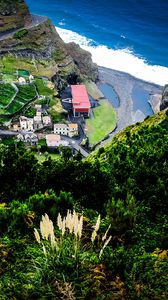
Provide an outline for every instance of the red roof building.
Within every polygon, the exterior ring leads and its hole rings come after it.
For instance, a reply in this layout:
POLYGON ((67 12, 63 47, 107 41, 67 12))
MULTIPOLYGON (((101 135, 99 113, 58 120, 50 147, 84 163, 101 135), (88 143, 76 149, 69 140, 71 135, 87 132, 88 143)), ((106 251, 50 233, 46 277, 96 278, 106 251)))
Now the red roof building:
POLYGON ((89 98, 85 85, 71 85, 72 100, 72 104, 74 116, 80 116, 81 114, 85 116, 89 116, 89 114, 91 106, 89 98))

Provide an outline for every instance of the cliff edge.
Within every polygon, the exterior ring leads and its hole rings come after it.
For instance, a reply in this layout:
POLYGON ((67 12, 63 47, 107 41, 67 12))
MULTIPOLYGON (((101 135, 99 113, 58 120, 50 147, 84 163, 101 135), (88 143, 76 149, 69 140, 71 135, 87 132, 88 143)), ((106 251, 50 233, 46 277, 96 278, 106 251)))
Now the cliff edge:
POLYGON ((4 31, 7 26, 3 21, 3 32, 0 33, 0 68, 5 71, 8 71, 20 69, 24 69, 30 71, 32 75, 39 76, 45 76, 49 78, 53 78, 58 88, 64 87, 67 83, 71 83, 72 78, 78 81, 82 80, 82 77, 86 77, 94 81, 98 78, 98 70, 96 65, 92 63, 91 55, 86 51, 82 50, 79 46, 71 44, 65 44, 48 18, 35 15, 30 15, 28 9, 23 0, 17 0, 13 6, 11 0, 8 0, 11 5, 9 10, 5 9, 6 5, 1 5, 1 23, 6 17, 8 13, 11 18, 8 24, 8 30, 11 29, 10 31, 4 31), (21 16, 17 24, 15 21, 17 15, 21 16), (19 30, 15 28, 19 26, 19 30), (2 11, 4 15, 2 17, 2 11))

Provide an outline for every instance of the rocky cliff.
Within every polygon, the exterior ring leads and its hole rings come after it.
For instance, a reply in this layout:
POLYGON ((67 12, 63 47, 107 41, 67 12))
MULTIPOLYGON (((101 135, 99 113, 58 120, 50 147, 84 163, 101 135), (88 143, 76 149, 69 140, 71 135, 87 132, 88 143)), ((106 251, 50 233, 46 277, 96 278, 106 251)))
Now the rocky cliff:
POLYGON ((163 90, 161 102, 160 106, 160 110, 163 110, 168 107, 168 85, 165 85, 164 89, 163 90))
POLYGON ((3 32, 9 30, 18 28, 23 27, 31 22, 31 17, 27 6, 24 1, 25 0, 4 0, 6 1, 1 0, 0 3, 0 32, 3 32))
MULTIPOLYGON (((62 87, 76 78, 76 81, 80 81, 83 76, 93 80, 96 80, 98 76, 97 66, 92 63, 91 56, 88 52, 81 49, 76 45, 72 43, 68 45, 63 42, 50 20, 46 17, 35 16, 31 15, 31 21, 18 30, 11 31, 7 33, 4 32, 0 34, 0 68, 8 71, 20 69, 25 69, 30 71, 34 75, 41 76, 45 76, 50 78, 54 78, 58 87, 61 89, 62 87)), ((16 1, 23 4, 23 1, 16 1)), ((25 8, 20 15, 23 15, 23 11, 25 12, 25 8)))
POLYGON ((94 81, 95 81, 98 76, 98 72, 97 65, 92 62, 91 53, 87 51, 80 48, 80 46, 72 42, 65 45, 67 51, 69 55, 73 58, 74 62, 80 70, 82 74, 86 75, 89 78, 94 81))

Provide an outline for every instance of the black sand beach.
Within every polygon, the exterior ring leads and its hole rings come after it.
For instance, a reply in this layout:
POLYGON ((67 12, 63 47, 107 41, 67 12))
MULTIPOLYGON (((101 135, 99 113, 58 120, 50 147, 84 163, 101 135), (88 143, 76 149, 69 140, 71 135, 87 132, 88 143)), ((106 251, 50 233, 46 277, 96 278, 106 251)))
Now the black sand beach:
POLYGON ((117 116, 118 121, 116 130, 111 134, 108 140, 112 138, 112 136, 126 127, 137 122, 140 122, 144 120, 144 118, 153 113, 158 111, 162 92, 162 87, 155 84, 143 81, 132 76, 126 73, 102 67, 99 67, 99 77, 100 81, 108 84, 112 86, 117 94, 119 98, 120 104, 118 108, 116 108, 117 116), (135 104, 135 98, 137 94, 138 97, 135 104), (139 107, 139 109, 136 108, 139 107))

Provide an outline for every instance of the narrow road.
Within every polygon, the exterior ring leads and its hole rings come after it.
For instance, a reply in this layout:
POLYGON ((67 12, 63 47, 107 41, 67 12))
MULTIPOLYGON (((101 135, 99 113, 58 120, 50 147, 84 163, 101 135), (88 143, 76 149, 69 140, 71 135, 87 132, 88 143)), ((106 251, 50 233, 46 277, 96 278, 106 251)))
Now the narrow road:
POLYGON ((61 136, 62 140, 68 141, 72 147, 78 151, 80 151, 83 156, 86 157, 90 154, 82 148, 78 143, 76 140, 66 136, 61 136))
POLYGON ((0 33, 0 41, 11 37, 18 31, 20 31, 22 29, 29 29, 39 25, 40 24, 46 21, 48 18, 44 16, 32 15, 31 14, 32 23, 27 26, 20 28, 15 29, 0 33))
MULTIPOLYGON (((85 157, 86 157, 90 154, 88 152, 84 150, 81 146, 78 145, 77 141, 73 139, 66 136, 62 136, 62 140, 65 140, 69 142, 72 147, 78 151, 80 150, 81 154, 85 157)), ((17 131, 19 132, 8 130, 4 130, 0 129, 0 136, 17 136, 15 135, 21 134, 25 135, 26 134, 31 132, 23 131, 17 131)))

